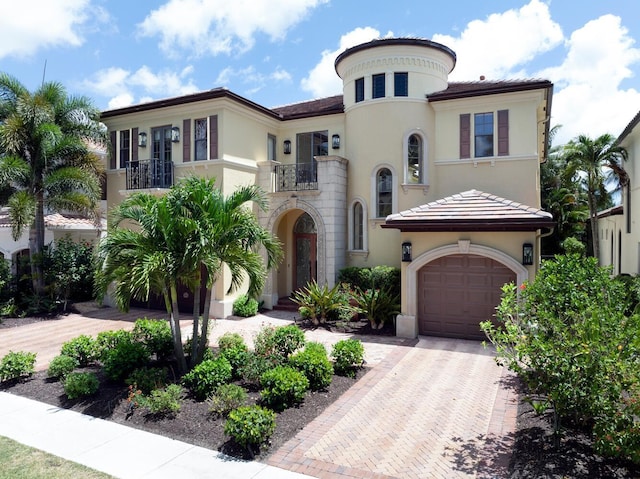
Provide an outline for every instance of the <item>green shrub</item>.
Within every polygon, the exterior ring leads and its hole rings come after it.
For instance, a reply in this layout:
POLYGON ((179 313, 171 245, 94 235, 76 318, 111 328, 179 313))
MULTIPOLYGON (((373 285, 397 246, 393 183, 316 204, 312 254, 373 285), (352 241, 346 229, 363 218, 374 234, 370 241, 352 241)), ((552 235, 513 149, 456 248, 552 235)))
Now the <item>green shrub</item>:
POLYGON ((288 325, 286 326, 280 326, 275 329, 273 339, 274 346, 276 353, 285 358, 286 358, 295 351, 302 347, 306 342, 304 333, 297 325, 288 325))
POLYGON ((117 381, 122 381, 128 377, 133 371, 146 365, 149 360, 149 353, 147 349, 143 344, 132 341, 123 340, 116 345, 115 348, 110 350, 105 353, 105 359, 103 364, 105 373, 110 380, 117 381))
POLYGON ((121 330, 111 330, 99 332, 96 338, 96 353, 98 358, 102 363, 106 359, 106 355, 110 350, 115 349, 118 344, 122 342, 133 342, 133 337, 131 331, 121 330))
POLYGON ((244 406, 230 412, 224 427, 224 433, 232 438, 235 442, 244 447, 253 455, 254 453, 253 447, 258 446, 266 441, 272 435, 275 430, 276 425, 274 412, 268 409, 256 405, 252 406, 244 406))
POLYGON ((243 338, 240 334, 236 333, 227 332, 221 336, 218 340, 218 345, 221 352, 227 349, 242 348, 249 350, 243 338))
POLYGON ((392 297, 398 296, 399 297, 401 293, 401 273, 400 268, 382 265, 371 268, 371 287, 377 289, 381 289, 389 292, 392 297))
POLYGON ((239 379, 241 376, 241 368, 247 362, 248 348, 243 339, 238 333, 226 333, 218 339, 220 354, 228 360, 232 367, 232 374, 234 379, 239 379))
POLYGON ((95 373, 83 372, 72 372, 65 377, 64 384, 64 389, 65 393, 69 399, 74 399, 89 396, 95 394, 99 388, 99 382, 95 373))
POLYGON ((250 317, 254 316, 258 313, 259 305, 258 301, 251 297, 246 294, 243 294, 236 299, 233 304, 233 314, 237 316, 244 317, 250 317))
POLYGON ((356 373, 356 370, 362 366, 364 359, 364 348, 361 342, 355 339, 345 339, 337 342, 332 349, 331 356, 334 361, 334 369, 336 374, 349 377, 354 377, 356 373))
POLYGON ((0 362, 0 381, 16 380, 25 377, 31 376, 34 372, 36 353, 26 352, 21 351, 15 352, 11 351, 5 355, 0 362))
POLYGON ((136 320, 132 333, 134 340, 145 345, 149 351, 150 356, 155 354, 158 359, 164 359, 172 355, 173 349, 173 337, 169 323, 165 320, 157 319, 141 318, 136 320))
POLYGON ((47 248, 44 257, 44 267, 46 274, 46 283, 56 302, 62 302, 64 311, 68 301, 84 301, 92 298, 94 285, 93 245, 88 241, 75 242, 68 236, 56 241, 54 248, 47 248))
POLYGON ((251 383, 258 383, 263 373, 277 366, 282 364, 282 358, 276 355, 266 356, 250 351, 246 353, 245 362, 240 368, 238 372, 239 376, 244 380, 251 383))
POLYGON ((368 319, 373 329, 381 329, 384 324, 400 312, 400 299, 398 295, 393 296, 390 289, 377 289, 373 288, 367 289, 356 288, 354 292, 354 298, 359 309, 368 319))
POLYGON ((345 267, 338 272, 338 282, 346 284, 351 289, 358 287, 367 286, 371 285, 371 271, 369 268, 353 267, 345 267))
POLYGON ((545 261, 533 282, 520 285, 505 285, 501 302, 496 311, 498 326, 488 321, 480 325, 496 348, 496 361, 517 373, 524 381, 531 393, 545 397, 553 412, 556 437, 560 434, 562 422, 568 420, 594 429, 598 437, 595 444, 600 453, 638 460, 637 446, 640 442, 640 419, 630 400, 640 401, 640 363, 637 359, 640 354, 640 316, 629 313, 629 296, 623 283, 610 276, 610 268, 599 268, 596 259, 573 254, 545 261))
POLYGON ((163 388, 154 390, 147 396, 143 396, 140 400, 140 405, 148 409, 151 414, 164 415, 174 414, 180 411, 181 407, 181 399, 184 391, 181 385, 175 384, 171 384, 163 388))
POLYGON ((246 403, 247 397, 247 392, 240 386, 233 384, 225 384, 217 387, 211 396, 208 400, 209 407, 209 411, 213 414, 220 417, 224 417, 228 416, 229 412, 242 406, 246 403))
POLYGON ((282 410, 293 406, 302 402, 306 392, 309 388, 309 382, 303 373, 291 367, 285 366, 278 366, 263 373, 260 379, 261 391, 261 397, 264 404, 276 410, 282 410))
POLYGON ((197 400, 201 401, 205 399, 214 392, 215 388, 223 384, 230 382, 232 378, 232 368, 228 360, 224 356, 220 356, 212 360, 206 360, 196 366, 188 373, 183 378, 183 383, 192 393, 197 400))
POLYGON ((311 391, 325 389, 330 385, 333 378, 333 367, 328 358, 327 352, 323 345, 319 343, 307 343, 304 349, 293 354, 289 359, 291 366, 303 373, 308 380, 311 391))
POLYGON ((350 308, 347 297, 341 292, 339 283, 330 289, 326 283, 321 287, 314 280, 301 289, 293 293, 291 298, 294 303, 298 304, 300 314, 311 319, 312 323, 316 325, 324 323, 334 315, 338 314, 340 310, 350 308))
POLYGON ((74 358, 78 361, 80 367, 85 367, 98 358, 97 342, 91 337, 87 335, 81 335, 68 341, 63 344, 61 350, 61 355, 68 356, 74 358))
POLYGON ((74 371, 79 365, 78 361, 74 358, 64 355, 60 355, 53 358, 49 365, 47 373, 49 378, 63 379, 70 373, 74 371))
POLYGON ((261 356, 267 357, 276 354, 275 335, 275 327, 270 325, 266 325, 259 331, 254 339, 254 349, 255 353, 261 356))
POLYGON ((132 385, 146 395, 150 394, 153 390, 164 388, 168 381, 168 370, 165 368, 150 368, 144 367, 135 369, 126 379, 125 382, 128 385, 132 385))

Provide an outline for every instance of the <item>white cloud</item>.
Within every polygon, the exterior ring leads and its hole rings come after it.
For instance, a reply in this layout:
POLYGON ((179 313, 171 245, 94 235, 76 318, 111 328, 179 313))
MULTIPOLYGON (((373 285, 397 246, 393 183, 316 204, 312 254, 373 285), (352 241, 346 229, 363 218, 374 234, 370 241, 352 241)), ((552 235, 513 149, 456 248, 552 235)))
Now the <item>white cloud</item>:
POLYGON ((580 134, 586 134, 593 137, 606 133, 618 135, 637 112, 640 104, 640 92, 634 89, 621 90, 622 81, 633 76, 631 66, 640 61, 640 49, 634 47, 634 40, 628 35, 628 31, 621 23, 621 18, 611 15, 605 15, 587 23, 581 28, 573 32, 566 42, 567 55, 561 65, 543 70, 538 73, 554 82, 556 89, 554 96, 552 111, 552 124, 563 124, 556 137, 556 144, 562 144, 580 134))
POLYGON ((237 83, 245 85, 246 89, 242 93, 249 96, 263 89, 270 83, 291 83, 291 77, 290 73, 278 66, 273 72, 266 74, 257 71, 253 65, 242 69, 236 69, 229 67, 222 70, 214 82, 216 86, 229 86, 237 78, 237 83))
MULTIPOLYGON (((12 56, 19 57, 32 55, 40 49, 63 45, 77 47, 85 41, 81 32, 83 24, 90 21, 92 13, 96 7, 92 6, 89 0, 59 0, 53 1, 23 0, 19 2, 3 2, 0 17, 0 58, 12 56)), ((103 9, 97 8, 102 17, 105 13, 103 9)))
POLYGON ((108 104, 110 108, 124 107, 135 103, 136 93, 140 96, 137 102, 150 101, 154 99, 185 95, 199 91, 190 76, 194 71, 193 66, 187 66, 179 73, 167 70, 155 73, 146 65, 133 72, 120 68, 113 67, 96 72, 91 79, 84 82, 84 87, 91 91, 101 95, 110 97, 108 104))
POLYGON ((272 40, 283 39, 289 29, 304 19, 311 10, 329 1, 326 0, 168 0, 165 4, 150 13, 139 26, 142 36, 151 37, 160 36, 160 48, 169 56, 181 55, 185 51, 194 56, 247 51, 253 47, 256 35, 265 34, 272 40))
POLYGON ((551 19, 548 5, 538 0, 532 0, 518 10, 512 9, 502 13, 491 14, 484 20, 475 20, 469 23, 457 39, 448 35, 435 34, 432 39, 449 47, 457 53, 457 64, 449 78, 452 81, 468 81, 477 80, 482 74, 489 80, 512 78, 523 75, 522 67, 538 55, 554 48, 564 40, 560 25, 551 19))
MULTIPOLYGON (((341 37, 337 50, 326 50, 322 52, 322 57, 318 64, 310 71, 308 76, 301 80, 301 87, 304 91, 308 91, 315 97, 325 97, 342 93, 342 81, 337 75, 335 71, 334 64, 336 57, 345 50, 356 45, 380 38, 380 32, 372 27, 366 27, 362 28, 357 28, 341 37)), ((386 36, 391 36, 393 35, 390 31, 386 36)))

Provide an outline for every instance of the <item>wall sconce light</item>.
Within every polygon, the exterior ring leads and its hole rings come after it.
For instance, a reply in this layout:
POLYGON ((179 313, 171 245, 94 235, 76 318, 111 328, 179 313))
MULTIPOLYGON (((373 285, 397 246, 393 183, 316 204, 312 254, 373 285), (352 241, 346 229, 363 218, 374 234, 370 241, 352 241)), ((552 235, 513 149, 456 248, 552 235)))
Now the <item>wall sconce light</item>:
POLYGON ((523 244, 522 260, 522 264, 525 265, 533 265, 533 245, 530 243, 523 244))
POLYGON ((409 242, 403 242, 402 245, 402 262, 411 262, 412 260, 412 244, 409 242))
POLYGON ((338 134, 334 134, 332 137, 332 148, 335 149, 339 149, 340 147, 340 137, 338 134))
POLYGON ((289 140, 285 140, 283 144, 284 154, 291 154, 291 141, 289 140))
POLYGON ((146 147, 147 145, 147 136, 146 132, 140 132, 138 135, 138 146, 141 147, 146 147))
POLYGON ((179 127, 175 126, 171 128, 171 141, 175 143, 180 141, 180 131, 179 127))

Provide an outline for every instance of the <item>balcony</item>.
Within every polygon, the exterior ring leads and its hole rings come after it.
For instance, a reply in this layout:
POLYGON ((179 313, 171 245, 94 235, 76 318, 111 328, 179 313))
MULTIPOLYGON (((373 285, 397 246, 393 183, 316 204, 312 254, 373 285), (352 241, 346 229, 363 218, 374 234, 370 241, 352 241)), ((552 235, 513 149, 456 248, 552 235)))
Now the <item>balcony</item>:
POLYGON ((318 190, 316 162, 306 163, 283 165, 275 165, 275 192, 295 191, 314 190, 318 190))
POLYGON ((170 188, 173 184, 173 162, 156 159, 144 159, 146 160, 131 161, 126 168, 126 189, 129 190, 159 188, 170 188))

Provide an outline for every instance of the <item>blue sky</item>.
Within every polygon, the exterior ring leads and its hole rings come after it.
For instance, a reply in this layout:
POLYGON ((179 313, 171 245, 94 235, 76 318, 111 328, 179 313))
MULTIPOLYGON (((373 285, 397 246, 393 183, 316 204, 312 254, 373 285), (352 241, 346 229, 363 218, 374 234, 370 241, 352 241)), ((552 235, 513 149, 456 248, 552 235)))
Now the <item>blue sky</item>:
POLYGON ((457 52, 458 60, 450 81, 476 81, 482 74, 489 80, 519 78, 547 78, 555 83, 551 125, 562 124, 556 143, 562 143, 582 133, 594 136, 607 132, 618 135, 640 108, 640 2, 636 0, 461 0, 446 2, 427 0, 189 0, 32 0, 4 1, 0 18, 0 71, 10 73, 33 91, 43 80, 63 82, 70 94, 87 95, 102 110, 223 86, 262 105, 272 107, 341 93, 341 84, 332 66, 336 55, 348 47, 379 37, 404 36, 427 38, 445 44, 457 52))

